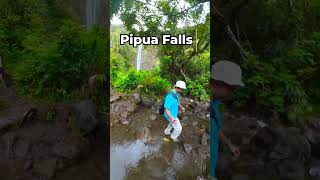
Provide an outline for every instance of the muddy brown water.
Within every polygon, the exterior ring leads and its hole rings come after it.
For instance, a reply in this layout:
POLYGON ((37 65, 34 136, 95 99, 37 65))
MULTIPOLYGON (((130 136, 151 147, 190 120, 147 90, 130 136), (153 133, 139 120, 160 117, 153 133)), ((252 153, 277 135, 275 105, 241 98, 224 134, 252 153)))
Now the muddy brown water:
MULTIPOLYGON (((154 114, 154 110, 143 108, 130 117, 131 121, 129 125, 120 125, 118 124, 111 128, 110 151, 110 180, 148 180, 152 179, 171 180, 195 179, 202 174, 201 169, 201 163, 195 159, 193 155, 186 153, 181 145, 171 141, 169 142, 162 140, 166 136, 162 133, 167 125, 167 121, 161 116, 157 115, 157 119, 153 121, 149 119, 150 115, 154 114)), ((195 134, 196 131, 192 125, 183 126, 182 134, 184 143, 191 144, 195 149, 201 138, 193 138, 199 136, 195 134)), ((203 121, 193 117, 191 121, 203 121)))

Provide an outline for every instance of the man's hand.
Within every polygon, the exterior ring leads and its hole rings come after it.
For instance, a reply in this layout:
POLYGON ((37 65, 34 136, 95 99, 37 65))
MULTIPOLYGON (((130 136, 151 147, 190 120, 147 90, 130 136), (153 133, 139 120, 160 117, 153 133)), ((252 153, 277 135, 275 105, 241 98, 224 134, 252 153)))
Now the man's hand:
POLYGON ((239 147, 236 146, 230 143, 229 146, 230 149, 236 159, 238 159, 240 155, 240 151, 239 147))
POLYGON ((172 117, 171 122, 175 124, 176 122, 177 121, 173 118, 172 117))
POLYGON ((233 154, 235 159, 239 158, 240 154, 240 150, 239 147, 235 146, 231 141, 230 139, 225 136, 222 130, 220 130, 219 133, 219 137, 223 142, 227 144, 230 150, 233 154))

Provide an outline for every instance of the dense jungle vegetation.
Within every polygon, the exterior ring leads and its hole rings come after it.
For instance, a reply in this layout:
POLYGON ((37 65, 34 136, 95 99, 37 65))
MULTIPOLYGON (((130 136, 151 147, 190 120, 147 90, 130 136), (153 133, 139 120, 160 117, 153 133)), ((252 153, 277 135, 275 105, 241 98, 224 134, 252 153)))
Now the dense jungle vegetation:
POLYGON ((231 60, 240 64, 244 71, 244 81, 246 86, 237 93, 234 105, 242 107, 257 107, 261 109, 267 109, 279 114, 291 124, 302 124, 308 115, 312 114, 314 115, 319 113, 320 86, 319 87, 320 63, 320 1, 316 0, 300 0, 294 1, 290 0, 282 1, 252 1, 248 0, 228 1, 224 1, 218 0, 213 3, 213 19, 215 19, 215 24, 212 29, 214 48, 214 61, 225 59, 231 60))
POLYGON ((85 98, 92 98, 99 104, 104 105, 98 107, 105 107, 107 101, 102 97, 102 87, 105 80, 107 49, 108 42, 107 35, 110 32, 105 28, 96 26, 88 30, 81 24, 79 19, 74 13, 69 1, 59 0, 52 1, 46 0, 17 0, 13 1, 5 0, 0 1, 0 55, 3 62, 6 75, 6 79, 12 83, 17 91, 29 99, 53 102, 62 102, 85 98))
MULTIPOLYGON (((178 80, 182 80, 186 81, 188 89, 183 94, 204 100, 208 100, 210 95, 209 90, 209 80, 210 48, 210 13, 204 11, 204 4, 199 1, 188 1, 183 5, 178 1, 161 1, 147 2, 127 0, 129 1, 111 1, 111 10, 114 15, 118 15, 123 22, 125 26, 111 28, 111 59, 110 70, 111 82, 114 87, 121 92, 131 92, 136 91, 157 99, 163 99, 164 95, 173 84, 178 80), (169 34, 173 35, 186 34, 193 37, 193 45, 188 45, 184 46, 178 45, 161 45, 154 47, 158 50, 156 66, 151 70, 143 70, 137 71, 131 62, 132 57, 136 57, 137 48, 133 48, 128 45, 118 45, 116 40, 120 33, 132 33, 136 35, 147 35, 161 37, 161 34, 169 34)), ((148 51, 148 46, 143 50, 148 51)), ((149 60, 147 55, 144 60, 149 60)), ((209 3, 207 3, 208 7, 209 10, 209 3)))

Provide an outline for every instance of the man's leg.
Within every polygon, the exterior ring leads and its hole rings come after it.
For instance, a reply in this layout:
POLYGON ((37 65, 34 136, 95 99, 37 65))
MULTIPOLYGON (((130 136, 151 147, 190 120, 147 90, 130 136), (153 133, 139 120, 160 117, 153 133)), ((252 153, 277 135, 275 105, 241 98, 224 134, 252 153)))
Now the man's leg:
POLYGON ((165 135, 170 135, 171 133, 171 131, 173 127, 170 122, 169 124, 168 122, 168 125, 164 132, 165 135))
POLYGON ((171 123, 172 127, 173 125, 174 130, 172 134, 171 133, 171 138, 175 140, 177 140, 178 136, 180 135, 182 131, 182 127, 178 118, 177 117, 175 123, 171 123))

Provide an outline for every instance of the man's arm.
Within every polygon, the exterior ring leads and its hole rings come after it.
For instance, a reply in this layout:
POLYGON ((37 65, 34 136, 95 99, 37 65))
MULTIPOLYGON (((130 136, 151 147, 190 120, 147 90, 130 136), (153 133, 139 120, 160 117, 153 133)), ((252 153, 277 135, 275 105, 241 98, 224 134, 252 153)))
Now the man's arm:
POLYGON ((171 114, 168 108, 167 109, 166 107, 165 112, 168 116, 173 124, 174 122, 175 124, 175 120, 171 114))
POLYGON ((219 131, 219 137, 221 141, 228 145, 228 146, 235 157, 238 158, 240 156, 240 152, 239 148, 232 143, 230 139, 226 137, 221 129, 219 131))

